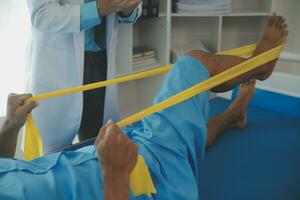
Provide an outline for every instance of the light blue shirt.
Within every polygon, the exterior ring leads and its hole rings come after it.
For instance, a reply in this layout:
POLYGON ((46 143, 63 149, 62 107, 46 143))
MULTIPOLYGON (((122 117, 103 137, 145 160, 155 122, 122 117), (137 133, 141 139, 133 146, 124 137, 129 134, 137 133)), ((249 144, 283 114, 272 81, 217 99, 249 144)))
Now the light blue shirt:
MULTIPOLYGON (((151 115, 145 118, 140 122, 128 127, 123 130, 130 140, 136 143, 139 148, 139 154, 143 156, 149 168, 157 193, 151 197, 146 196, 130 197, 135 200, 165 199, 180 200, 199 200, 199 161, 202 159, 205 147, 208 117, 209 111, 209 92, 205 92, 174 106, 151 115)), ((103 182, 101 178, 101 173, 102 169, 98 161, 98 157, 94 146, 88 146, 73 152, 63 152, 40 158, 30 162, 7 159, 0 159, 0 199, 29 199, 33 200, 72 199, 76 200, 87 199, 96 199, 103 200, 103 182)), ((184 56, 176 63, 166 77, 161 89, 154 100, 154 104, 160 102, 192 86, 209 78, 209 74, 204 65, 194 58, 189 56, 184 56)))
POLYGON ((94 29, 93 27, 100 24, 101 23, 101 19, 98 14, 96 2, 97 1, 85 0, 86 3, 81 6, 80 15, 80 20, 81 18, 80 25, 81 30, 85 30, 85 51, 92 51, 94 52, 102 50, 100 48, 95 41, 94 33, 94 29))
MULTIPOLYGON (((85 51, 90 51, 94 52, 101 51, 101 49, 97 44, 95 41, 94 32, 94 27, 97 25, 101 24, 101 19, 98 14, 96 1, 94 0, 85 0, 85 4, 82 5, 80 11, 80 26, 81 30, 85 30, 85 51)), ((130 16, 124 18, 120 16, 119 17, 119 22, 122 23, 131 23, 135 21, 138 15, 138 8, 136 8, 132 13, 130 16)))

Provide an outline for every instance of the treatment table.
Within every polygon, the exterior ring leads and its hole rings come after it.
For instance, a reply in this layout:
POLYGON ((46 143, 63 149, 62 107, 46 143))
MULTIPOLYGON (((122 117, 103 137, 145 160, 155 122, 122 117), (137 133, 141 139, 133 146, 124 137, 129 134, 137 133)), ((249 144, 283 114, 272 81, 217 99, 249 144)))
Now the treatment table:
MULTIPOLYGON (((257 89, 256 94, 248 110, 248 126, 244 129, 230 130, 222 135, 211 148, 207 150, 204 158, 200 166, 200 199, 209 200, 300 200, 300 99, 295 97, 288 96, 257 89)), ((211 115, 215 115, 224 111, 229 106, 231 101, 219 97, 211 100, 211 115)), ((236 89, 233 96, 236 96, 236 89)))

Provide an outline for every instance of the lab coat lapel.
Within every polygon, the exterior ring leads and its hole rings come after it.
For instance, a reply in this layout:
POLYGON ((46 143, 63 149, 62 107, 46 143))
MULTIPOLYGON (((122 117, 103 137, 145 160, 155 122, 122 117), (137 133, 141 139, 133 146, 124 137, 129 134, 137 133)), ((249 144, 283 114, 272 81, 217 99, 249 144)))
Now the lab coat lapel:
MULTIPOLYGON (((118 31, 117 14, 113 13, 107 16, 107 48, 108 63, 107 78, 107 79, 111 79, 115 77, 116 75, 116 51, 118 35, 118 31)), ((105 106, 104 111, 104 123, 110 118, 114 120, 114 121, 118 121, 119 119, 119 112, 118 91, 118 87, 115 85, 106 88, 105 106)))
POLYGON ((84 0, 59 0, 60 3, 66 3, 79 4, 83 4, 84 2, 84 0))
POLYGON ((75 56, 76 61, 78 68, 77 66, 78 72, 78 80, 80 80, 80 84, 83 84, 84 64, 84 31, 81 31, 81 33, 73 35, 74 41, 75 52, 76 58, 75 56))

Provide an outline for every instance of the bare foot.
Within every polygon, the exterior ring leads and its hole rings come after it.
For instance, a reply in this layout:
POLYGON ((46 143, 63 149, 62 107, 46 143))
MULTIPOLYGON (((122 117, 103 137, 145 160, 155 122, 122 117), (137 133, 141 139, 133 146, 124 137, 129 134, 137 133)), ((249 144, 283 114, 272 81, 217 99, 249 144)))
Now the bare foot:
POLYGON ((249 104, 250 101, 255 94, 255 80, 251 80, 247 82, 240 85, 238 94, 237 98, 236 98, 225 112, 228 125, 231 128, 242 128, 246 127, 247 123, 247 108, 249 104))
MULTIPOLYGON (((288 26, 285 21, 287 21, 283 17, 276 14, 276 13, 272 13, 274 14, 269 18, 263 35, 253 55, 254 56, 256 56, 266 51, 278 46, 287 42, 288 32, 287 27, 288 29, 288 26)), ((266 64, 258 69, 253 71, 253 79, 264 80, 270 77, 274 69, 277 62, 277 60, 276 60, 266 64)))

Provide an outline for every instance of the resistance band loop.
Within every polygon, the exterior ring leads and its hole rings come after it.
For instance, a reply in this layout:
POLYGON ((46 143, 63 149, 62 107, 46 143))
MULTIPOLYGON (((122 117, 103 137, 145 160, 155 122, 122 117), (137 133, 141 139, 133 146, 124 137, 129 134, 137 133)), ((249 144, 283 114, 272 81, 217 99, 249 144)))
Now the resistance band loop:
MULTIPOLYGON (((146 109, 118 122, 117 125, 121 127, 134 123, 149 115, 177 104, 186 100, 203 92, 213 88, 246 73, 278 58, 283 48, 283 44, 252 58, 221 73, 183 91, 165 100, 146 109)), ((172 65, 166 65, 166 66, 155 69, 134 74, 106 81, 70 88, 39 95, 33 97, 29 100, 39 101, 60 96, 94 89, 110 85, 144 78, 166 73, 171 69, 172 65)), ((142 156, 138 156, 138 161, 130 177, 130 187, 134 195, 138 196, 142 194, 150 195, 156 192, 148 169, 142 156)), ((25 132, 25 150, 24 155, 26 159, 30 160, 42 156, 43 151, 42 146, 42 140, 39 132, 35 124, 31 114, 30 114, 26 122, 25 132)), ((256 48, 255 44, 218 53, 218 55, 232 55, 244 57, 251 56, 256 48)))
MULTIPOLYGON (((59 90, 43 94, 37 95, 31 98, 30 100, 35 101, 39 101, 56 97, 75 93, 85 91, 91 90, 115 84, 141 79, 153 76, 166 73, 172 68, 171 64, 165 66, 154 69, 141 72, 109 80, 90 84, 59 90)), ((217 53, 219 55, 233 55, 242 57, 246 57, 252 54, 256 48, 256 44, 252 44, 247 46, 230 50, 224 51, 217 53)))

